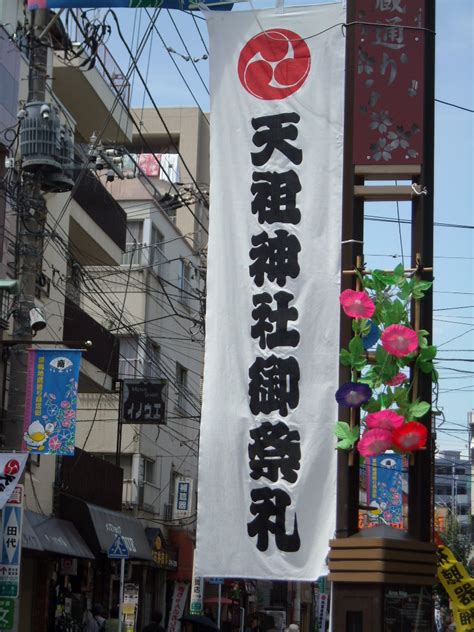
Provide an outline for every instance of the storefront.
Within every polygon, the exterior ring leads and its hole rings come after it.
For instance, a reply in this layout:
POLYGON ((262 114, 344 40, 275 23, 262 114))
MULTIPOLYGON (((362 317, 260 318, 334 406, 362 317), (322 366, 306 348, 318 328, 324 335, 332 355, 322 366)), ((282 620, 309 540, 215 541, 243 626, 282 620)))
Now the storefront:
POLYGON ((91 564, 94 556, 72 523, 67 521, 26 510, 23 516, 21 586, 19 609, 20 615, 19 632, 43 632, 53 627, 54 620, 59 617, 70 618, 80 623, 84 607, 82 595, 90 574, 91 564))
POLYGON ((153 563, 150 546, 140 520, 126 514, 88 503, 77 498, 60 495, 61 514, 69 519, 77 526, 96 558, 93 568, 93 580, 91 588, 87 595, 88 605, 99 603, 108 610, 119 603, 120 562, 108 559, 107 554, 117 535, 122 537, 130 554, 125 566, 125 578, 127 590, 138 604, 137 615, 137 629, 140 629, 144 611, 148 569, 153 563))

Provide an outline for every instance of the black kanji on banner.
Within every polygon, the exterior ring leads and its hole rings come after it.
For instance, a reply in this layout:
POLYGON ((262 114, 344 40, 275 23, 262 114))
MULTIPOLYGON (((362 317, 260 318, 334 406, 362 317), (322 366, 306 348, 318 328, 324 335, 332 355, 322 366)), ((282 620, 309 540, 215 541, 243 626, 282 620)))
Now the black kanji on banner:
MULTIPOLYGON (((294 168, 283 171, 253 171, 250 190, 253 196, 251 210, 262 230, 251 237, 249 273, 256 287, 267 290, 253 295, 252 323, 250 333, 264 351, 299 347, 300 335, 297 327, 299 316, 294 293, 276 289, 273 284, 283 288, 300 273, 298 256, 302 248, 296 235, 283 228, 269 232, 266 225, 285 224, 290 229, 302 219, 296 198, 303 188, 298 175, 294 168)), ((296 483, 301 465, 300 433, 281 420, 269 419, 262 421, 249 431, 251 441, 248 446, 250 477, 260 484, 266 480, 276 485, 282 480, 291 485, 296 483)), ((272 354, 264 357, 256 357, 249 369, 249 406, 253 416, 277 414, 288 419, 299 403, 300 370, 297 357, 285 357, 272 354)), ((248 536, 256 538, 256 546, 261 551, 266 551, 269 545, 269 535, 274 536, 274 544, 280 551, 291 552, 299 551, 301 545, 295 511, 292 524, 286 513, 293 503, 289 489, 261 486, 251 489, 250 513, 255 517, 247 523, 248 536)), ((277 158, 283 157, 295 165, 301 164, 304 152, 290 141, 297 140, 300 116, 295 112, 252 118, 254 145, 261 150, 250 154, 254 167, 263 167, 275 153, 277 158)))

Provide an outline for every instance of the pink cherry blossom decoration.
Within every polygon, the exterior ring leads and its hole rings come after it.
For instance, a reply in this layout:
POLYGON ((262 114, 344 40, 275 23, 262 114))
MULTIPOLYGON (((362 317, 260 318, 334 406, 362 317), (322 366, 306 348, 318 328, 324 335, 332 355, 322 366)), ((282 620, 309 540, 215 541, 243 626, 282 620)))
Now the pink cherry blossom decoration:
POLYGON ((382 345, 387 352, 397 357, 403 357, 415 351, 418 346, 418 336, 414 330, 406 326, 393 324, 386 328, 381 335, 381 339, 382 345))
POLYGON ((407 375, 402 372, 400 372, 391 379, 385 383, 389 386, 398 386, 405 382, 407 379, 407 375))
POLYGON ((346 289, 340 295, 339 300, 345 314, 350 317, 355 319, 370 318, 373 314, 375 310, 375 305, 366 292, 362 292, 346 289))
POLYGON ((366 415, 365 421, 367 428, 372 429, 377 428, 392 431, 400 427, 404 424, 405 420, 403 416, 398 414, 391 410, 382 410, 366 415))
POLYGON ((383 453, 388 449, 389 449, 392 443, 392 434, 390 431, 378 428, 368 430, 364 433, 357 446, 359 453, 364 457, 376 456, 383 453))

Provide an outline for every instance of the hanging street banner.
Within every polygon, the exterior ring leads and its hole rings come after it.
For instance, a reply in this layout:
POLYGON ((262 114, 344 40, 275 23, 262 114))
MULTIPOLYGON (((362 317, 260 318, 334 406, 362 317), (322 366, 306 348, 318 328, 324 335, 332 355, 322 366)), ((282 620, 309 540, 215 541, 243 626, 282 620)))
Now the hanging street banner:
POLYGON ((457 632, 471 632, 474 628, 474 578, 471 578, 468 572, 462 563, 458 560, 447 546, 442 545, 437 548, 437 571, 438 579, 441 583, 449 596, 454 614, 457 632))
POLYGON ((23 519, 23 502, 24 490, 23 485, 17 485, 11 495, 2 512, 2 537, 0 555, 0 597, 6 597, 17 598, 19 594, 21 555, 22 525, 23 519))
POLYGON ((169 617, 167 632, 180 632, 181 626, 180 620, 183 615, 189 589, 189 583, 179 582, 175 582, 172 600, 172 604, 169 617))
POLYGON ((28 457, 28 453, 0 453, 0 509, 2 509, 10 498, 22 474, 28 457))
POLYGON ((155 8, 187 10, 199 8, 199 4, 212 4, 212 9, 227 10, 232 9, 232 3, 224 0, 201 0, 197 1, 187 0, 28 0, 28 10, 43 9, 74 8, 146 8, 144 7, 155 8))
POLYGON ((165 409, 166 380, 161 379, 149 380, 134 379, 132 380, 124 380, 123 385, 123 400, 121 418, 121 423, 160 424, 166 424, 165 409))
POLYGON ((75 445, 77 393, 81 354, 81 350, 57 349, 30 349, 28 357, 27 380, 25 407, 23 449, 33 454, 52 454, 64 456, 73 456, 75 445))
POLYGON ((333 536, 336 510, 336 461, 332 422, 338 416, 333 386, 338 383, 339 353, 338 349, 342 186, 344 68, 343 8, 340 4, 231 13, 205 12, 210 34, 211 128, 211 196, 205 365, 200 443, 196 574, 205 577, 236 577, 312 581, 323 573, 329 538, 333 536))
POLYGON ((384 524, 397 528, 403 529, 403 456, 399 454, 384 454, 373 457, 366 458, 367 505, 376 509, 368 513, 368 527, 384 524))

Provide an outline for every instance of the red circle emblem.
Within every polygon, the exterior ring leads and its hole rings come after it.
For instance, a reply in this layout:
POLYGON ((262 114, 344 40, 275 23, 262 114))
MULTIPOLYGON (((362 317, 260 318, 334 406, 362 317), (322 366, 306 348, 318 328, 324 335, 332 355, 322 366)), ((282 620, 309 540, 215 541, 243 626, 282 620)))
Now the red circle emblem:
POLYGON ((4 470, 4 474, 9 475, 14 475, 18 473, 19 472, 20 466, 18 461, 14 459, 10 459, 6 464, 4 470))
POLYGON ((259 99, 268 100, 284 99, 298 90, 303 84, 309 72, 311 61, 309 49, 305 42, 297 33, 284 29, 272 29, 259 33, 246 43, 240 54, 238 64, 238 73, 240 81, 245 89, 251 94, 259 99))

